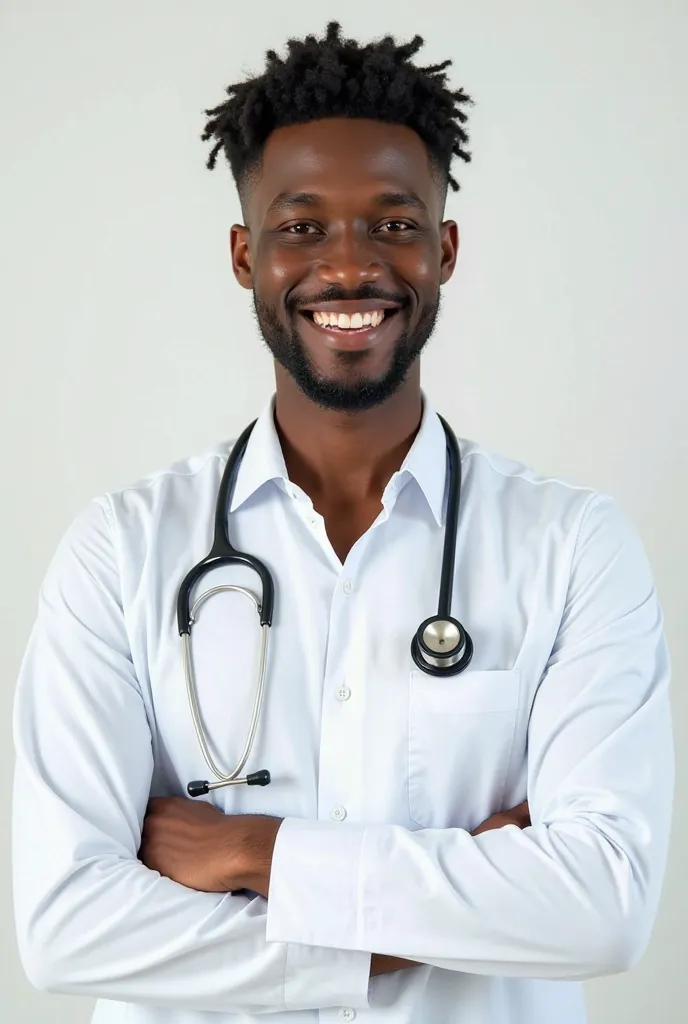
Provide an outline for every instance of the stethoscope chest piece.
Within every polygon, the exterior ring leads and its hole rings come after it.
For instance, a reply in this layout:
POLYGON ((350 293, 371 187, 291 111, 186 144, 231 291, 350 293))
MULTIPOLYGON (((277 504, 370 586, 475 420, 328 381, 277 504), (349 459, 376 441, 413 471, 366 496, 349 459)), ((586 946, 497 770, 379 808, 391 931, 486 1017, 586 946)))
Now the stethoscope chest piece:
POLYGON ((450 616, 432 616, 421 624, 411 644, 411 651, 414 662, 425 673, 441 676, 458 674, 466 668, 473 656, 473 644, 469 635, 458 620, 450 616))

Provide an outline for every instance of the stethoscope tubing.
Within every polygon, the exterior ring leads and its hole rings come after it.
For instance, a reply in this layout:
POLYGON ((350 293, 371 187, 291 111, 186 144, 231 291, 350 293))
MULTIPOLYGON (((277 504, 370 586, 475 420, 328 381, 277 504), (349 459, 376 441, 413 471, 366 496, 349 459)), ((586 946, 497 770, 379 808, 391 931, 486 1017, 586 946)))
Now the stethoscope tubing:
MULTIPOLYGON (((198 742, 207 765, 217 781, 193 781, 187 787, 190 796, 198 796, 227 785, 267 785, 270 781, 270 773, 264 770, 240 777, 251 753, 260 720, 264 701, 269 629, 272 623, 274 608, 274 583, 270 572, 261 559, 235 549, 230 540, 228 521, 238 471, 256 421, 246 427, 233 446, 222 476, 215 508, 213 538, 210 553, 187 573, 179 589, 177 601, 177 624, 182 643, 183 668, 190 710, 198 742), (191 631, 199 606, 212 595, 226 591, 239 593, 251 600, 259 616, 261 628, 258 677, 248 734, 240 759, 231 773, 223 773, 216 763, 210 749, 199 706, 191 646, 191 631), (191 606, 191 593, 203 576, 217 568, 231 565, 243 565, 257 573, 261 582, 261 600, 246 588, 234 585, 217 586, 203 592, 191 606)), ((425 673, 437 676, 458 674, 466 668, 473 655, 473 642, 459 621, 451 617, 451 600, 453 587, 462 478, 460 452, 457 439, 448 423, 440 416, 446 439, 448 486, 445 529, 437 615, 425 620, 413 638, 411 649, 414 662, 425 673), (428 637, 432 626, 453 631, 454 641, 440 640, 444 647, 431 649, 428 637), (455 655, 449 643, 457 644, 455 655)))

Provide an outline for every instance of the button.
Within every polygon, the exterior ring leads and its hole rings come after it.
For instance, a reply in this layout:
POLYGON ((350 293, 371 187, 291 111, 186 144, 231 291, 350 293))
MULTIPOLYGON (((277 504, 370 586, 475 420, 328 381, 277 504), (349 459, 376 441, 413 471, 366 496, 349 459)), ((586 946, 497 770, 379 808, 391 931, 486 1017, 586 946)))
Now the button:
POLYGON ((345 1007, 339 1010, 338 1016, 340 1020, 347 1021, 353 1021, 356 1016, 356 1012, 353 1008, 345 1007))
POLYGON ((341 821, 345 819, 347 815, 347 811, 342 805, 337 805, 331 809, 331 818, 337 821, 341 821))
POLYGON ((351 691, 349 687, 344 684, 337 689, 336 694, 338 700, 343 701, 347 701, 351 695, 351 691))
POLYGON ((351 580, 346 580, 343 585, 343 589, 344 593, 349 594, 353 591, 353 584, 351 580))

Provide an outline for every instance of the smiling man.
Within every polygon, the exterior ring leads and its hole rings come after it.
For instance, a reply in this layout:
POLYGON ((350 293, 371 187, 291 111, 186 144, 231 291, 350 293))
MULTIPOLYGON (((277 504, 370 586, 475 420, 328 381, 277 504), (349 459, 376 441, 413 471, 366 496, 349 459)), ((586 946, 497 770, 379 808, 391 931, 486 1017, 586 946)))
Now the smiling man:
POLYGON ((98 1024, 197 1024, 275 1019, 300 1024, 354 1019, 409 1024, 581 1024, 585 1017, 581 979, 629 969, 647 946, 658 904, 667 850, 673 783, 668 656, 655 586, 639 536, 610 496, 552 479, 461 438, 456 461, 445 425, 421 390, 419 358, 438 317, 440 291, 455 271, 459 230, 443 215, 453 156, 468 161, 464 91, 448 90, 444 64, 421 68, 412 62, 423 41, 357 44, 331 23, 323 39, 291 40, 285 60, 270 50, 263 75, 230 87, 228 100, 208 113, 209 166, 224 152, 239 190, 244 223, 231 228, 233 274, 252 294, 261 334, 275 358, 276 388, 242 446, 224 444, 91 502, 65 534, 46 576, 15 700, 15 904, 21 957, 31 982, 44 990, 96 996, 98 1024), (238 551, 256 556, 275 584, 274 616, 266 589, 255 599, 266 632, 272 622, 262 713, 256 716, 255 606, 236 588, 257 589, 244 554, 233 565, 219 564, 225 531, 238 551), (449 599, 461 660, 447 662, 447 633, 434 635, 425 664, 410 641, 438 606, 438 593, 449 599), (212 546, 213 573, 194 583, 193 644, 176 619, 180 583, 212 546), (192 785, 205 759, 218 779, 192 785))

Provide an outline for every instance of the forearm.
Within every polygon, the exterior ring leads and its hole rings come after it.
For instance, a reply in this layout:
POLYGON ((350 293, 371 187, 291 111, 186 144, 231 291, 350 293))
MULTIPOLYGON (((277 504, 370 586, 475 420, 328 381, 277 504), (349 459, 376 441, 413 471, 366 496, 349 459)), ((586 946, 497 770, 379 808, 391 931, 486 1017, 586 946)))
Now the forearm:
POLYGON ((161 877, 137 863, 105 858, 85 863, 55 885, 52 895, 34 903, 31 914, 23 913, 19 922, 22 960, 29 979, 42 990, 202 1011, 249 1014, 349 1005, 366 1006, 369 956, 266 941, 266 901, 193 890, 161 877))
POLYGON ((461 830, 430 830, 414 833, 392 826, 331 829, 288 819, 277 840, 268 916, 267 939, 310 942, 350 949, 371 948, 376 952, 469 973, 572 979, 586 978, 627 968, 646 939, 653 910, 644 901, 632 868, 605 837, 581 824, 559 829, 509 827, 473 838, 461 830), (290 871, 291 851, 298 849, 302 886, 290 871), (335 891, 331 885, 332 876, 339 880, 335 891), (283 885, 288 873, 294 884, 283 885))
MULTIPOLYGON (((274 846, 282 819, 271 819, 264 816, 248 816, 241 819, 228 819, 227 824, 232 825, 238 821, 241 826, 235 832, 240 838, 238 844, 239 849, 231 859, 236 863, 228 868, 235 892, 261 895, 267 899, 269 895, 270 879, 274 846)), ((417 966, 417 962, 402 958, 373 953, 370 960, 370 978, 417 966)))

